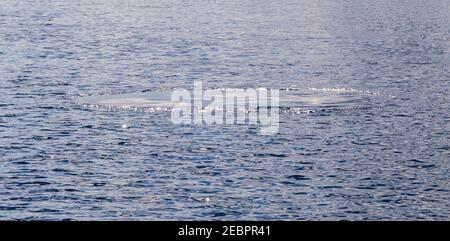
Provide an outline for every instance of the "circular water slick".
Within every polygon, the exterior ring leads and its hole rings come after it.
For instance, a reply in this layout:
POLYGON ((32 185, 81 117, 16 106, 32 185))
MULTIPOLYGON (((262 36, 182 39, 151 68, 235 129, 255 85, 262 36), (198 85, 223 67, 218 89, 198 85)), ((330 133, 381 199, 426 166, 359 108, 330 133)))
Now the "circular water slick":
MULTIPOLYGON (((278 104, 280 108, 285 110, 295 109, 293 110, 302 109, 310 110, 319 109, 352 109, 360 107, 367 107, 380 94, 367 91, 339 88, 318 88, 299 89, 285 88, 279 90, 279 99, 278 104)), ((128 93, 105 95, 84 96, 75 98, 76 102, 84 106, 102 108, 100 107, 127 109, 138 109, 143 110, 147 109, 158 110, 169 110, 181 102, 179 101, 172 101, 172 90, 155 90, 157 89, 128 93)), ((253 103, 261 108, 261 103, 265 103, 269 106, 274 103, 272 95, 262 94, 256 90, 259 96, 257 100, 250 99, 244 94, 241 99, 237 98, 237 108, 241 107, 245 108, 245 103, 253 103)), ((204 96, 193 93, 190 101, 202 101, 204 107, 209 104, 210 100, 204 98, 204 96)), ((227 91, 236 89, 218 89, 223 94, 219 97, 223 98, 223 102, 226 103, 226 98, 229 93, 227 91)), ((269 89, 267 92, 272 93, 269 89)))
POLYGON ((373 98, 374 94, 370 92, 362 91, 351 89, 326 88, 320 89, 310 88, 310 89, 299 90, 297 89, 292 90, 288 89, 280 91, 280 99, 281 107, 291 108, 294 107, 320 107, 324 108, 329 107, 351 107, 365 105, 369 98, 373 98))
POLYGON ((89 106, 106 107, 133 108, 161 108, 172 107, 174 103, 170 101, 171 96, 169 91, 153 90, 151 91, 144 91, 128 93, 121 94, 103 95, 97 95, 80 97, 76 98, 76 102, 80 104, 89 106))

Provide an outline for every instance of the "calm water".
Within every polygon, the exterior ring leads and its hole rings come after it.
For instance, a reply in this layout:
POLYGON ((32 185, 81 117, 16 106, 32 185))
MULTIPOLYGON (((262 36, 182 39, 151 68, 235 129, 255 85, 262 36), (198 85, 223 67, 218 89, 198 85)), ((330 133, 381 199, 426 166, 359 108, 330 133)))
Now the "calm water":
POLYGON ((211 219, 289 220, 306 219, 409 219, 449 219, 450 215, 450 127, 449 94, 450 0, 418 1, 285 0, 277 1, 125 1, 21 1, 1 0, 0 8, 0 219, 166 220, 211 219), (208 87, 241 87, 300 88, 331 96, 348 91, 363 96, 331 108, 311 105, 312 112, 287 112, 280 115, 280 132, 273 136, 260 136, 255 126, 184 126, 171 124, 168 111, 152 112, 86 107, 73 100, 79 96, 131 92, 150 88, 190 87, 195 80, 203 80, 208 87))

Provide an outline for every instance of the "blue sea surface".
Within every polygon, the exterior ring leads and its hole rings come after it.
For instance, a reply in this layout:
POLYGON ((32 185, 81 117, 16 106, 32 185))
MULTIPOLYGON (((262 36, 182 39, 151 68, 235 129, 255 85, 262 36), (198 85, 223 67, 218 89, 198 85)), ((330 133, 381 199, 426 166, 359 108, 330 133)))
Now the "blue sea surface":
POLYGON ((448 220, 450 216, 450 95, 450 10, 450 0, 371 1, 335 0, 224 1, 204 0, 78 0, 13 1, 1 0, 0 5, 0 219, 17 220, 336 220, 448 220), (319 93, 330 101, 334 96, 349 93, 360 96, 328 106, 310 104, 306 111, 287 111, 280 113, 279 134, 266 136, 260 135, 257 127, 250 125, 174 125, 167 110, 153 112, 85 106, 75 100, 81 96, 105 95, 163 88, 191 88, 195 80, 210 88, 248 87, 293 88, 319 93))

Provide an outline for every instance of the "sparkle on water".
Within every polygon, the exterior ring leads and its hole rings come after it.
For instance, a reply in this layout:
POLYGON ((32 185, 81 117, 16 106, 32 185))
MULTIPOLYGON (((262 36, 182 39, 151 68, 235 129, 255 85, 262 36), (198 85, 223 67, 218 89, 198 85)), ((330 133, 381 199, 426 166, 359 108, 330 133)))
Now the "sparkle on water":
POLYGON ((109 0, 52 1, 2 0, 0 20, 0 219, 165 220, 270 220, 329 219, 338 220, 421 219, 448 220, 450 216, 449 158, 450 116, 449 0, 376 1, 316 0, 245 1, 109 0), (172 88, 189 88, 198 80, 203 81, 205 89, 262 87, 282 90, 285 109, 281 108, 279 134, 272 136, 260 136, 256 126, 238 125, 175 125, 171 123, 167 95, 172 88))

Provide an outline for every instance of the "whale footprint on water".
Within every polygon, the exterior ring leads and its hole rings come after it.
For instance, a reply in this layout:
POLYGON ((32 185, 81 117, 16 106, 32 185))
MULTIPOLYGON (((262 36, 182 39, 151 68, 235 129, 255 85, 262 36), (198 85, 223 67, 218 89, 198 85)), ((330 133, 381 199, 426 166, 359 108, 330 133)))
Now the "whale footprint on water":
MULTIPOLYGON (((295 89, 283 89, 279 91, 279 108, 314 107, 319 107, 323 108, 332 107, 350 107, 363 104, 367 101, 370 95, 362 91, 343 89, 307 89, 303 90, 295 89)), ((130 108, 172 108, 180 102, 171 101, 171 90, 149 90, 129 93, 108 95, 90 96, 77 97, 75 100, 78 104, 90 106, 105 107, 130 108)))
POLYGON ((171 101, 171 91, 158 91, 156 90, 154 91, 137 92, 122 94, 92 96, 80 97, 76 100, 79 104, 94 105, 100 106, 123 107, 151 107, 155 108, 158 107, 165 108, 172 107, 178 103, 171 101))

